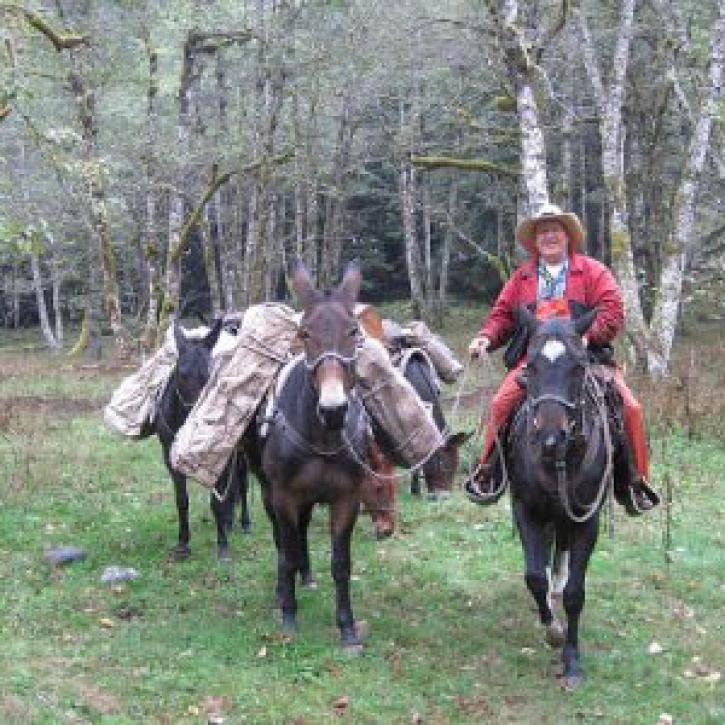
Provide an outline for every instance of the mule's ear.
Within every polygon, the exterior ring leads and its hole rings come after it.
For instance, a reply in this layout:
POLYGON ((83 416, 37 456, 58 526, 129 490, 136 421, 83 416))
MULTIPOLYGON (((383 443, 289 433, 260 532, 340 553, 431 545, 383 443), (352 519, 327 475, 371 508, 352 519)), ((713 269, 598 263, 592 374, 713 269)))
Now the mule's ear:
POLYGON ((204 339, 204 345, 208 350, 212 350, 216 345, 223 327, 223 323, 224 321, 222 317, 217 317, 211 329, 204 339))
POLYGON ((517 308, 517 318, 519 325, 524 325, 527 329, 530 338, 534 333, 538 325, 538 321, 533 313, 531 313, 527 307, 523 305, 517 308))
POLYGON ((597 309, 591 309, 583 314, 574 321, 574 329, 579 336, 583 335, 589 328, 593 322, 597 314, 597 309))
POLYGON ((343 304, 351 311, 353 310, 357 301, 361 285, 361 272, 359 263, 356 260, 347 265, 342 281, 338 288, 338 293, 343 304))
POLYGON ((306 309, 313 303, 316 298, 316 291, 306 268, 299 259, 292 264, 291 275, 292 287, 301 305, 306 309))
POLYGON ((472 435, 472 431, 465 432, 461 431, 453 434, 449 434, 446 440, 446 446, 458 448, 464 444, 472 435))
POLYGON ((174 332, 174 338, 176 345, 178 355, 181 356, 182 352, 185 348, 187 343, 187 339, 184 330, 177 320, 174 320, 173 324, 174 332))

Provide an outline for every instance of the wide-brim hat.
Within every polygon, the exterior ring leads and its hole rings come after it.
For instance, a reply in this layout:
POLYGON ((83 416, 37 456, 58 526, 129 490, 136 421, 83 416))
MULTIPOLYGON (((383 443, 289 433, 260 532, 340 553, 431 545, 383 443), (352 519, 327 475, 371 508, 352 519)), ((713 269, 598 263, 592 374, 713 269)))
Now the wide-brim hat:
POLYGON ((581 249, 583 245, 585 234, 584 229, 577 215, 573 213, 564 212, 557 206, 553 204, 546 204, 539 208, 536 214, 523 220, 516 229, 516 239, 532 256, 537 254, 535 243, 536 225, 544 221, 557 221, 563 225, 567 232, 569 241, 569 253, 581 249))

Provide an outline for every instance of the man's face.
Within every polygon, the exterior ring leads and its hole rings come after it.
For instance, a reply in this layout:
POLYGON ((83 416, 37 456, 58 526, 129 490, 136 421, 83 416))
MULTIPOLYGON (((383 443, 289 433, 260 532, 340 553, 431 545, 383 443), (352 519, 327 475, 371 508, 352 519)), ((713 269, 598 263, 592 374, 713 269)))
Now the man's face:
POLYGON ((536 226, 535 241, 536 249, 545 263, 552 264, 557 264, 562 262, 566 259, 568 247, 568 236, 565 228, 560 222, 553 220, 540 221, 536 226))

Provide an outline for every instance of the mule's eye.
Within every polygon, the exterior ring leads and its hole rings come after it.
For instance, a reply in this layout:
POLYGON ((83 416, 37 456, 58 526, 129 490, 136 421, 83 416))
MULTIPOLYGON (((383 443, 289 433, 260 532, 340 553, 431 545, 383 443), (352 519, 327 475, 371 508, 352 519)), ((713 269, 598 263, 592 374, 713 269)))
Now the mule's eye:
POLYGON ((303 340, 306 340, 310 338, 310 334, 308 330, 302 327, 299 331, 299 338, 303 340))
POLYGON ((360 334, 360 330, 359 326, 356 325, 356 326, 350 329, 349 336, 355 338, 356 337, 360 334))

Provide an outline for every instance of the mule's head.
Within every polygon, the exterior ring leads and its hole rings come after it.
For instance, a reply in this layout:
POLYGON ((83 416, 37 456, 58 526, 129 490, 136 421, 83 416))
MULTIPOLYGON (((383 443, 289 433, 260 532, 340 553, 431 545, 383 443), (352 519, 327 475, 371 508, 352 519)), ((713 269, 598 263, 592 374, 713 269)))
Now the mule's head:
POLYGON ((387 458, 376 441, 371 438, 368 442, 368 457, 370 464, 370 471, 366 473, 362 483, 361 496, 364 511, 370 515, 375 531, 376 537, 380 540, 387 538, 395 532, 396 510, 396 495, 395 468, 391 461, 387 458))
POLYGON ((342 429, 348 407, 348 396, 355 382, 355 364, 360 333, 354 310, 361 284, 361 272, 356 264, 349 265, 339 286, 331 292, 323 292, 315 289, 304 266, 298 264, 292 272, 293 287, 303 307, 303 314, 299 327, 299 335, 304 351, 306 365, 311 374, 318 398, 317 407, 319 417, 325 426, 331 429, 342 429))
POLYGON ((185 331, 178 322, 174 321, 174 336, 178 354, 176 369, 176 389, 179 399, 185 407, 191 407, 196 401, 209 378, 211 366, 211 352, 219 338, 223 323, 222 319, 218 319, 210 330, 196 331, 185 331))
POLYGON ((448 434, 444 444, 430 459, 424 466, 423 471, 430 491, 452 491, 454 478, 459 466, 459 450, 472 433, 459 432, 454 434, 448 434))
POLYGON ((587 358, 587 352, 581 337, 593 321, 596 311, 592 311, 575 320, 557 317, 540 322, 524 308, 520 313, 529 329, 529 345, 526 377, 527 397, 531 412, 532 437, 534 442, 540 446, 542 457, 548 460, 562 458, 573 436, 579 417, 576 413, 580 409, 587 358))

